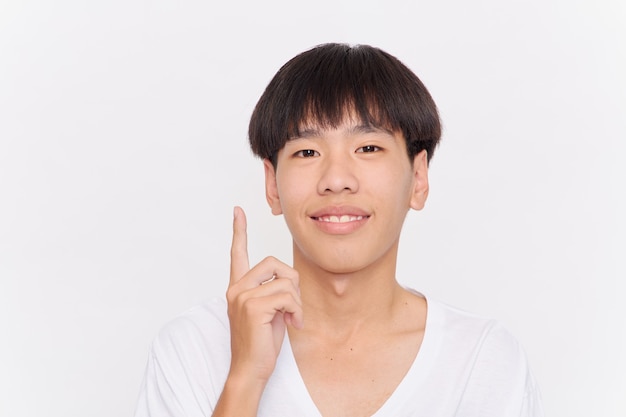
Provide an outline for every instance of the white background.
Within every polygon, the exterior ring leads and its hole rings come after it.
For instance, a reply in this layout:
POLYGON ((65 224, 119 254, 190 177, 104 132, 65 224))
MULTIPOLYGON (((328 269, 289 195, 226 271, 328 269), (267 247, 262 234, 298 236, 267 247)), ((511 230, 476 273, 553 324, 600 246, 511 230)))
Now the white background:
POLYGON ((442 301, 501 320, 524 344, 542 391, 548 416, 626 416, 626 310, 623 299, 626 249, 624 159, 626 152, 626 7, 622 0, 442 1, 273 1, 223 4, 209 1, 35 1, 0 0, 0 416, 132 416, 150 342, 161 326, 177 314, 227 288, 232 206, 241 204, 248 212, 251 261, 272 254, 290 262, 290 240, 281 218, 272 217, 264 201, 261 164, 247 150, 247 123, 253 106, 274 73, 287 59, 317 44, 332 41, 373 44, 397 56, 419 75, 437 101, 446 130, 431 165, 431 195, 425 211, 409 213, 402 239, 398 275, 401 282, 442 301))

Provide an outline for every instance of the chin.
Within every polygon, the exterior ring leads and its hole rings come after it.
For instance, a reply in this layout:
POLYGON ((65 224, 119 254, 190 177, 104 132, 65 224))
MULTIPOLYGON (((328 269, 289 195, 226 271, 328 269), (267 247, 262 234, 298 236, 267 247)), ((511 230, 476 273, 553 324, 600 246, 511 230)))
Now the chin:
POLYGON ((371 264, 364 262, 359 262, 353 259, 351 260, 344 257, 327 257, 327 256, 322 259, 314 257, 309 257, 308 261, 320 269, 328 273, 339 275, 346 275, 356 273, 365 269, 371 264))
POLYGON ((356 273, 379 266, 394 255, 394 251, 390 250, 386 247, 382 247, 377 250, 373 250, 366 245, 360 245, 350 241, 350 244, 331 244, 337 242, 326 242, 326 245, 318 245, 307 247, 303 247, 298 245, 294 245, 294 260, 298 259, 301 262, 309 265, 311 270, 319 269, 328 273, 343 275, 356 273))

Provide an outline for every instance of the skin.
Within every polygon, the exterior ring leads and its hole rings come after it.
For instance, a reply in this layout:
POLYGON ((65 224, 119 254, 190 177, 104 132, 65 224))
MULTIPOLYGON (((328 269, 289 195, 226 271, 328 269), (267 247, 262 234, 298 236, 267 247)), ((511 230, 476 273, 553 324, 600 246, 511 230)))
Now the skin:
POLYGON ((368 128, 348 117, 337 129, 322 129, 314 125, 304 130, 301 137, 292 139, 279 151, 276 170, 269 161, 264 161, 267 201, 274 215, 283 215, 293 237, 293 268, 269 256, 251 269, 248 262, 245 214, 240 208, 235 208, 231 257, 231 280, 227 295, 231 334, 232 361, 229 376, 213 416, 255 416, 262 393, 272 373, 286 330, 301 374, 311 397, 323 416, 371 416, 388 398, 400 382, 415 359, 423 336, 426 314, 426 300, 402 288, 395 279, 398 244, 403 221, 409 209, 422 209, 428 194, 427 160, 425 150, 409 160, 404 139, 400 133, 368 128), (274 273, 278 278, 264 284, 274 273))

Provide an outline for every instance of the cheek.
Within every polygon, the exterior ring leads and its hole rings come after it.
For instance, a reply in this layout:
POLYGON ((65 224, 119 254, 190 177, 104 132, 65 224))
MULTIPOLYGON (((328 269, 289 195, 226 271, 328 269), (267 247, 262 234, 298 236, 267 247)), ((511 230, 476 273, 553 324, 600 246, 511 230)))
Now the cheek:
POLYGON ((290 212, 297 210, 305 199, 305 190, 310 186, 304 182, 298 175, 290 175, 286 176, 281 176, 277 177, 277 188, 280 204, 284 214, 288 217, 290 212))
POLYGON ((403 170, 387 170, 386 175, 379 173, 379 175, 372 175, 370 178, 370 184, 374 185, 371 190, 385 201, 395 201, 398 209, 403 210, 405 205, 408 207, 412 194, 413 185, 412 176, 403 170))

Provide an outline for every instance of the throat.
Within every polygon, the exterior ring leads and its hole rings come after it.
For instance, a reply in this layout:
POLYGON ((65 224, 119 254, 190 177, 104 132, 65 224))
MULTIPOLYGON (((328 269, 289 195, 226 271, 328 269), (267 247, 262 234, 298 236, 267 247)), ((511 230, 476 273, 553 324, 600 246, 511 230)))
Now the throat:
POLYGON ((301 280, 301 290, 304 313, 310 323, 326 332, 330 329, 334 332, 352 332, 366 325, 372 325, 392 321, 396 304, 404 291, 394 280, 388 283, 380 282, 375 286, 350 278, 338 279, 323 282, 315 281, 301 280))

